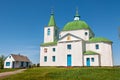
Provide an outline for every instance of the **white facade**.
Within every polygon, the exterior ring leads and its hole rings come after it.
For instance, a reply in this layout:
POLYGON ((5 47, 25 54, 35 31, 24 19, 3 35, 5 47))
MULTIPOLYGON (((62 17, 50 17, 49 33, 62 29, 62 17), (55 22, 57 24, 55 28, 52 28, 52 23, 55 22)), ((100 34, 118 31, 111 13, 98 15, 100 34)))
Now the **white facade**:
MULTIPOLYGON (((81 26, 83 27, 83 29, 72 30, 61 31, 59 34, 59 38, 58 38, 56 43, 55 40, 54 40, 56 36, 55 35, 55 25, 51 26, 49 26, 44 28, 44 42, 40 47, 40 66, 113 66, 112 51, 112 42, 107 41, 102 38, 101 40, 97 39, 97 41, 91 40, 91 38, 94 38, 95 40, 93 32, 89 28, 85 30, 83 25, 78 25, 77 26, 77 27, 81 26), (48 35, 48 29, 50 29, 50 33, 48 35)), ((84 23, 80 22, 78 18, 75 18, 76 22, 78 19, 78 21, 74 26, 74 22, 72 23, 73 27, 76 27, 76 25, 77 23, 82 24, 84 23)), ((69 27, 68 25, 67 27, 69 27)))

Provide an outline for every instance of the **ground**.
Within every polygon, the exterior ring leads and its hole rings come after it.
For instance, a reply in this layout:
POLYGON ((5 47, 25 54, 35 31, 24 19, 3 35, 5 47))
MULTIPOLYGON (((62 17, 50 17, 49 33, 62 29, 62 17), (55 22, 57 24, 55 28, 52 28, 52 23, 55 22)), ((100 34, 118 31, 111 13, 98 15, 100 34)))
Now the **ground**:
POLYGON ((62 67, 41 67, 37 68, 34 68, 28 69, 23 72, 13 75, 7 77, 3 79, 0 79, 1 80, 120 80, 120 67, 73 67, 75 68, 71 67, 73 68, 69 67, 70 68, 62 67))

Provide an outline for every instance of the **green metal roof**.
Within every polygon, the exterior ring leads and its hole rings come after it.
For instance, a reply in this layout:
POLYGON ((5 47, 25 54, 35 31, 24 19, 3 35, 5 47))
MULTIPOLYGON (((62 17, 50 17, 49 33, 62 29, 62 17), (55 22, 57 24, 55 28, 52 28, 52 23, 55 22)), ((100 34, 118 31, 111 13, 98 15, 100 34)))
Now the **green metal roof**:
POLYGON ((57 45, 57 42, 51 42, 47 43, 42 43, 41 46, 52 46, 57 45))
POLYGON ((50 17, 50 19, 48 25, 49 26, 56 26, 55 19, 54 18, 54 14, 52 13, 50 17))
POLYGON ((99 54, 93 51, 86 51, 85 50, 84 55, 90 55, 99 54))
POLYGON ((69 22, 64 26, 63 31, 78 30, 81 29, 90 29, 86 22, 81 20, 74 20, 76 21, 69 22))
POLYGON ((94 37, 96 38, 92 38, 88 41, 91 42, 108 42, 112 43, 113 42, 108 39, 101 37, 94 37))

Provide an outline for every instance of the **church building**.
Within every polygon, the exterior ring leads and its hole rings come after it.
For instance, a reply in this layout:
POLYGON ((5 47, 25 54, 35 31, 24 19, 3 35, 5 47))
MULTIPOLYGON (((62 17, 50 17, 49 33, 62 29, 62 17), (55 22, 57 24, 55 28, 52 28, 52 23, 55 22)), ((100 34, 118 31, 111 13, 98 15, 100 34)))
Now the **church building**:
POLYGON ((48 24, 45 28, 44 26, 44 41, 40 46, 40 66, 113 66, 112 45, 112 41, 111 41, 108 39, 101 37, 95 37, 95 35, 91 28, 89 26, 85 21, 81 20, 77 9, 75 16, 74 15, 74 20, 69 22, 66 24, 65 25, 61 31, 60 32, 55 21, 54 14, 52 11, 51 14, 50 19, 48 24))

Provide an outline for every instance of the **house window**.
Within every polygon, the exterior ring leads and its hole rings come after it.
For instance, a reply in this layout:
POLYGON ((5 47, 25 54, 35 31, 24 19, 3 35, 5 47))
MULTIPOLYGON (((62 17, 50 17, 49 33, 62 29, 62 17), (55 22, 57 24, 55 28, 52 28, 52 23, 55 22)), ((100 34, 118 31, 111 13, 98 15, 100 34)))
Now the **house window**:
POLYGON ((47 33, 48 37, 50 34, 50 28, 48 28, 47 33))
POLYGON ((53 48, 53 52, 57 51, 55 50, 57 49, 53 48))
POLYGON ((91 61, 94 62, 94 58, 91 58, 91 61))
POLYGON ((95 45, 96 49, 99 49, 99 45, 97 44, 95 45))
POLYGON ((67 50, 68 48, 70 51, 71 47, 71 44, 68 44, 67 46, 67 50))
POLYGON ((10 62, 6 62, 6 66, 10 66, 10 62))
POLYGON ((47 53, 47 48, 44 48, 44 53, 47 53))
POLYGON ((87 34, 89 33, 85 32, 85 36, 89 35, 87 34))
POLYGON ((47 56, 44 56, 44 62, 47 62, 47 56))
POLYGON ((52 56, 52 61, 55 62, 55 56, 52 56))

